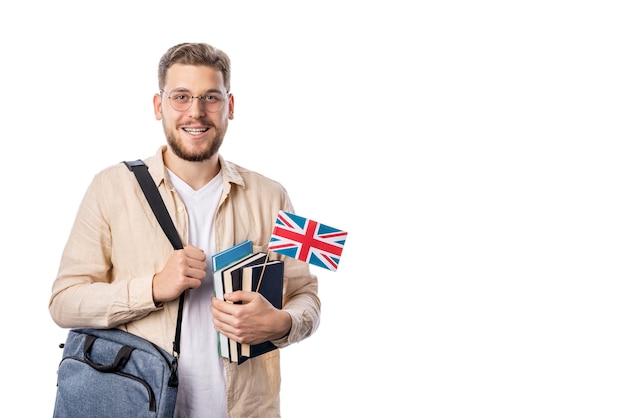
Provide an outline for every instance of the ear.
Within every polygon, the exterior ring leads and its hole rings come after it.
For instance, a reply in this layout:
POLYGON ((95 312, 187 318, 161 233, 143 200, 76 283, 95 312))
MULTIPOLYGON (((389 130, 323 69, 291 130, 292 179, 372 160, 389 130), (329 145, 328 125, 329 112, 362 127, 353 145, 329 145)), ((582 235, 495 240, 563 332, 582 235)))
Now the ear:
POLYGON ((233 120, 234 118, 234 97, 231 93, 229 96, 228 107, 228 116, 229 120, 233 120))
POLYGON ((162 118, 162 95, 158 93, 156 93, 153 98, 153 102, 154 112, 156 120, 161 120, 162 118))

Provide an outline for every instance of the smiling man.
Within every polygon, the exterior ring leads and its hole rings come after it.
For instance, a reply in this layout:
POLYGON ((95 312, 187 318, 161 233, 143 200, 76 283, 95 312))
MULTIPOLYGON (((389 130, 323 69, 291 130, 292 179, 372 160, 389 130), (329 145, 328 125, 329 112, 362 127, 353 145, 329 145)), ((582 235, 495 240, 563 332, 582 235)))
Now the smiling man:
POLYGON ((223 52, 205 43, 184 43, 172 47, 161 58, 158 69, 159 92, 153 98, 155 117, 162 122, 167 145, 160 146, 155 156, 144 159, 185 245, 183 250, 174 251, 146 203, 134 175, 122 164, 113 165, 96 174, 82 201, 62 257, 58 274, 54 282, 49 307, 52 318, 61 327, 116 327, 143 337, 171 352, 175 331, 179 296, 185 292, 179 364, 179 385, 175 417, 280 417, 280 350, 275 350, 237 365, 218 354, 218 331, 240 343, 255 344, 269 340, 280 349, 309 337, 318 328, 320 317, 317 279, 309 270, 308 264, 289 257, 274 256, 284 261, 285 288, 283 309, 277 309, 259 293, 238 291, 224 296, 227 301, 215 299, 213 291, 213 274, 209 261, 212 255, 246 240, 252 240, 254 251, 266 251, 278 211, 294 212, 293 206, 286 191, 280 183, 224 159, 219 153, 229 122, 234 117, 235 101, 230 89, 230 58, 223 52))

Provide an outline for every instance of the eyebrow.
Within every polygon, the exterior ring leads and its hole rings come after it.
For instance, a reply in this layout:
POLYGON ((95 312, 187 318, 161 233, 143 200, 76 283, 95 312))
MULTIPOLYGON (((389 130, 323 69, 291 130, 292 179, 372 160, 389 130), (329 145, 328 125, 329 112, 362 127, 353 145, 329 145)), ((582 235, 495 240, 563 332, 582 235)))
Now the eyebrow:
MULTIPOLYGON (((204 95, 208 93, 215 93, 224 94, 221 90, 217 89, 208 89, 201 94, 204 95)), ((181 87, 177 88, 173 88, 170 92, 191 92, 189 89, 181 87)))

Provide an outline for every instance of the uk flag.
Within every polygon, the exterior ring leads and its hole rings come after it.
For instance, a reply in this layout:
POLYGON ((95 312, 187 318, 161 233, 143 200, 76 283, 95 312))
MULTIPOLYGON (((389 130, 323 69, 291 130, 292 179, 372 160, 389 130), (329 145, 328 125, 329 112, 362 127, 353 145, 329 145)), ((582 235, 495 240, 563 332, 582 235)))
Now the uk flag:
POLYGON ((272 235, 267 250, 294 258, 336 272, 347 235, 347 232, 322 224, 318 222, 279 210, 275 223, 272 235))

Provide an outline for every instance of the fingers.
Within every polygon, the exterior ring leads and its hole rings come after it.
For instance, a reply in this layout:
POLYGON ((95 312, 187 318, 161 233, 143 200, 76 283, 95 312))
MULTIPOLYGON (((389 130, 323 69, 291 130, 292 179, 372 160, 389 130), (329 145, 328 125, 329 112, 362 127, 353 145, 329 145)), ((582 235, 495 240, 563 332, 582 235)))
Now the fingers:
POLYGON ((238 342, 244 342, 240 340, 243 334, 244 335, 246 331, 240 327, 243 325, 243 321, 240 317, 241 312, 239 310, 242 306, 226 302, 213 297, 212 302, 211 309, 213 316, 213 324, 216 330, 225 335, 225 336, 238 342))
POLYGON ((215 297, 212 298, 211 310, 213 315, 213 322, 216 329, 228 337, 240 342, 247 343, 256 343, 267 340, 268 328, 272 328, 265 323, 273 321, 269 317, 275 308, 260 294, 256 292, 235 291, 231 293, 226 293, 227 301, 221 300, 215 297))
POLYGON ((226 293, 224 295, 224 300, 228 302, 248 304, 256 301, 260 302, 266 299, 260 293, 256 292, 247 291, 243 291, 239 290, 234 292, 226 293))
POLYGON ((193 262, 188 261, 187 265, 181 266, 181 275, 192 279, 203 280, 206 276, 206 263, 193 262))
POLYGON ((182 269, 182 275, 194 279, 201 280, 205 278, 207 266, 206 259, 206 255, 203 250, 200 249, 191 245, 187 245, 182 251, 182 257, 179 261, 182 269))
POLYGON ((157 302, 164 302, 175 299, 185 290, 199 288, 206 275, 207 266, 205 253, 200 249, 193 246, 187 246, 182 249, 172 252, 163 270, 153 276, 153 299, 157 302))
POLYGON ((188 245, 184 247, 182 251, 183 251, 184 255, 190 259, 199 261, 205 263, 206 259, 206 255, 203 250, 200 249, 191 245, 188 245))
POLYGON ((183 277, 202 280, 206 275, 207 266, 205 253, 202 250, 188 244, 183 250, 176 251, 174 254, 175 260, 172 260, 177 267, 179 274, 183 277))

